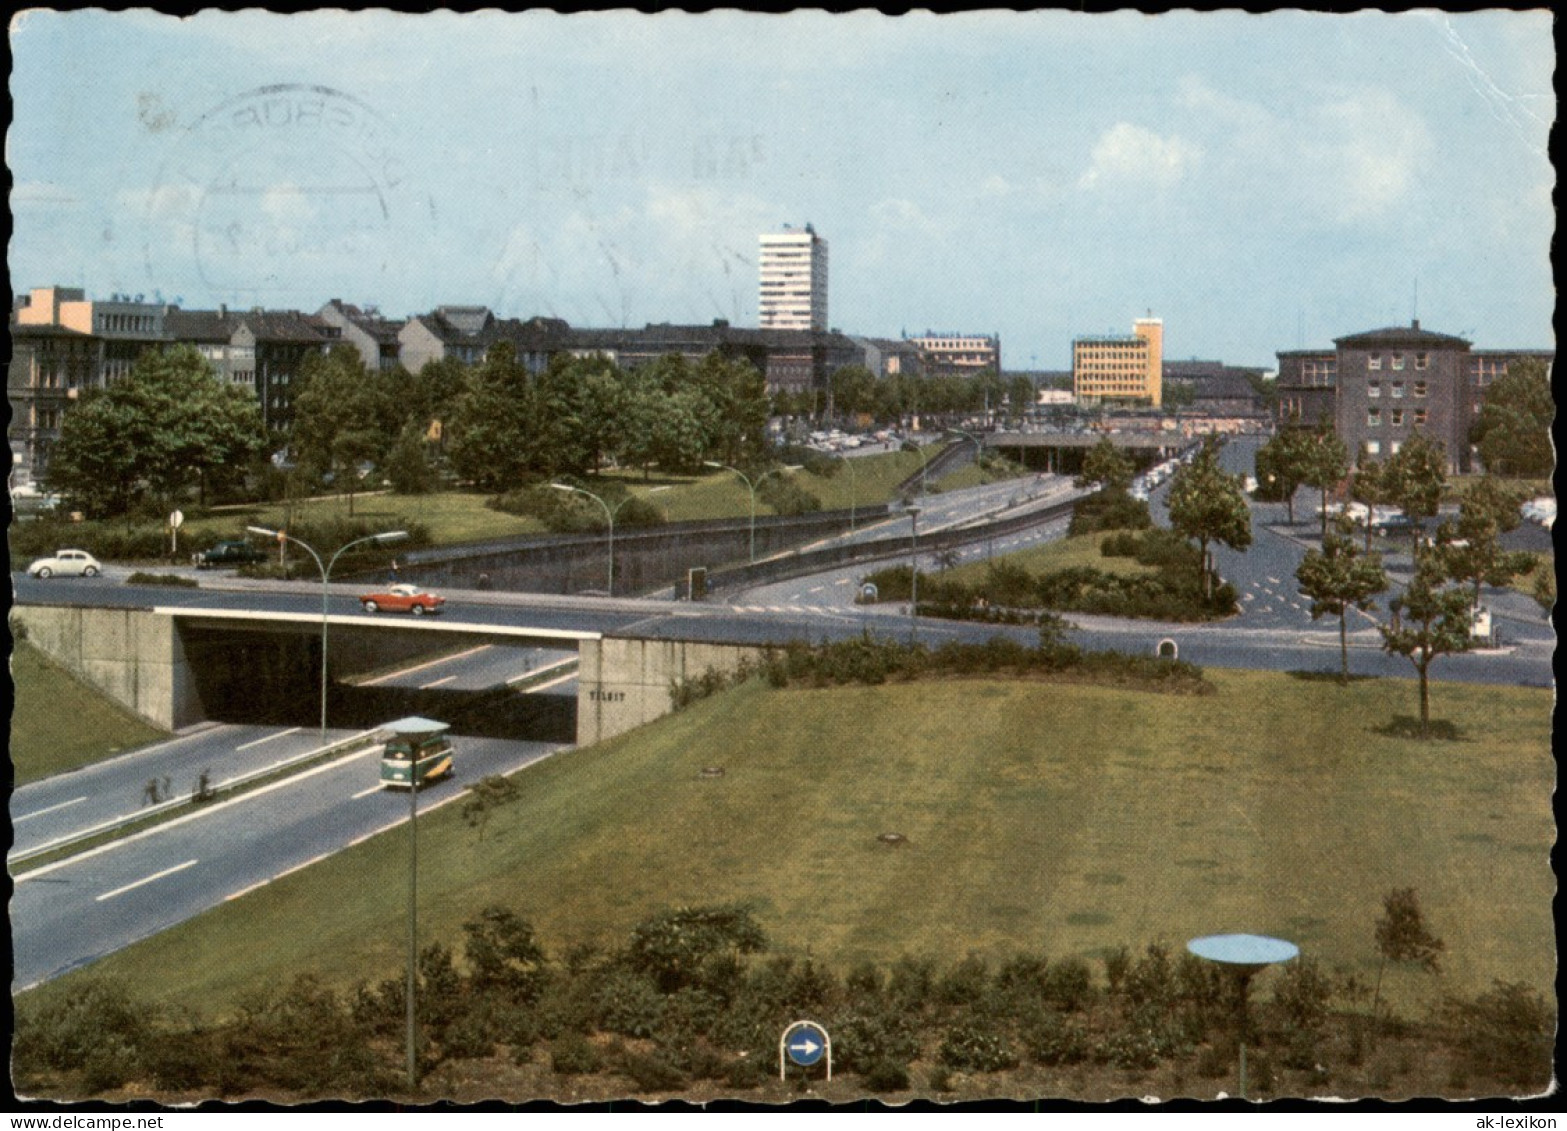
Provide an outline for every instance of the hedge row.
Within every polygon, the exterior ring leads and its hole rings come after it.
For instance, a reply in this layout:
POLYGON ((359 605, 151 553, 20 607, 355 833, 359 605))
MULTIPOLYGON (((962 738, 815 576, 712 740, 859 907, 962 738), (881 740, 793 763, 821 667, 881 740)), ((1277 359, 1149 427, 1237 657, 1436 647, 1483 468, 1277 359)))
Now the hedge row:
MULTIPOLYGON (((1214 965, 1156 942, 1134 956, 1125 946, 1102 954, 1098 971, 1082 958, 1023 953, 992 963, 975 955, 947 968, 915 957, 839 970, 817 959, 767 954, 767 936, 749 908, 722 906, 665 910, 641 922, 615 950, 579 946, 557 960, 547 955, 527 921, 507 909, 490 907, 465 925, 460 957, 439 942, 421 952, 415 981, 420 1075, 445 1064, 506 1055, 516 1063, 543 1062, 560 1077, 616 1072, 637 1092, 677 1092, 700 1080, 716 1080, 735 1093, 759 1087, 775 1069, 779 1035, 790 1022, 808 1015, 828 1028, 835 1072, 857 1073, 868 1090, 903 1090, 921 1061, 933 1088, 946 1087, 953 1072, 992 1073, 1021 1065, 1106 1065, 1136 1073, 1170 1060, 1186 1060, 1199 1077, 1228 1077, 1234 1070, 1238 1020, 1230 988, 1214 965)), ((399 1093, 404 1060, 405 976, 396 968, 343 994, 304 974, 286 987, 250 995, 234 1014, 217 1020, 148 1007, 115 982, 79 981, 46 1008, 22 1003, 16 1021, 13 1073, 20 1092, 83 1097, 126 1087, 225 1097, 279 1090, 301 1096, 385 1096, 399 1093)), ((1358 994, 1358 982, 1303 959, 1280 969, 1270 1001, 1253 1002, 1246 1024, 1250 1080, 1260 1094, 1282 1087, 1281 1069, 1294 1069, 1313 1090, 1364 1055, 1364 1015, 1334 1010, 1358 994)), ((1527 1087, 1548 1081, 1554 1013, 1541 997, 1522 985, 1502 984, 1473 1000, 1452 1000, 1429 1034, 1448 1048, 1454 1071, 1527 1087)))

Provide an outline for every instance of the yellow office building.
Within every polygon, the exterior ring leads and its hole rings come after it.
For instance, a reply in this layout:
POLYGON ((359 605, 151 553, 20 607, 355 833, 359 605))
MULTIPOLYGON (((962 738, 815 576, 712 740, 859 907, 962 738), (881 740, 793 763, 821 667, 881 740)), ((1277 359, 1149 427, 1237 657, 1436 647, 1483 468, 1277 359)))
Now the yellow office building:
POLYGON ((1162 402, 1162 319, 1148 317, 1135 320, 1131 336, 1110 335, 1075 339, 1073 345, 1073 378, 1074 394, 1079 403, 1123 402, 1129 404, 1146 404, 1157 408, 1162 402))

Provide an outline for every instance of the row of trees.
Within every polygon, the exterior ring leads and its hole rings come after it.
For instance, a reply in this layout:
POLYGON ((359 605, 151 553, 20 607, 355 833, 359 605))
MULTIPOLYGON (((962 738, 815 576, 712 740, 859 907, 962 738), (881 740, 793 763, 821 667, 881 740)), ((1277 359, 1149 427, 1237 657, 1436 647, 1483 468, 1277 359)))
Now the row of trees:
POLYGON ((779 393, 774 402, 775 413, 819 420, 824 414, 846 419, 865 415, 880 423, 897 423, 916 415, 947 419, 989 411, 1020 419, 1034 404, 1036 392, 1033 382, 1021 374, 1005 379, 990 369, 968 377, 953 375, 922 377, 895 373, 879 377, 863 366, 849 365, 834 372, 825 391, 807 390, 797 393, 779 393))

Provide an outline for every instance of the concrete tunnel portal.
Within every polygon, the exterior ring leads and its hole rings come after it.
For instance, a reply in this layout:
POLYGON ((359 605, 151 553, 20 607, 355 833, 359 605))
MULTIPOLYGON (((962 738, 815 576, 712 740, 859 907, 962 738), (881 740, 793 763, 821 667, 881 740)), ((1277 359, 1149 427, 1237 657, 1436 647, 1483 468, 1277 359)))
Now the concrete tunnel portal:
MULTIPOLYGON (((422 625, 340 624, 334 616, 329 631, 328 725, 334 729, 368 729, 395 718, 418 715, 450 722, 456 735, 574 744, 577 738, 577 695, 574 689, 517 687, 502 679, 483 687, 420 686, 385 680, 386 675, 482 646, 516 652, 516 663, 498 665, 527 678, 531 655, 539 648, 576 651, 576 640, 468 631, 429 631, 422 625)), ((210 721, 233 724, 316 727, 321 711, 321 627, 319 618, 256 619, 206 616, 176 618, 176 630, 189 668, 201 715, 210 721)))

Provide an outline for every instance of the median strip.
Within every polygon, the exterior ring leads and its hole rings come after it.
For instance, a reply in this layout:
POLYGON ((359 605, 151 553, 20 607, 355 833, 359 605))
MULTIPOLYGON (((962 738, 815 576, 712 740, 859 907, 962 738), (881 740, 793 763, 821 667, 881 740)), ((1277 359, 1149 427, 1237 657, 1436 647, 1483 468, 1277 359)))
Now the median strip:
POLYGON ((11 856, 8 862, 18 882, 73 860, 168 825, 218 810, 238 799, 313 773, 344 753, 355 756, 366 746, 375 744, 381 731, 375 730, 357 733, 336 743, 307 752, 295 758, 220 783, 200 802, 193 798, 174 800, 102 823, 11 856))

